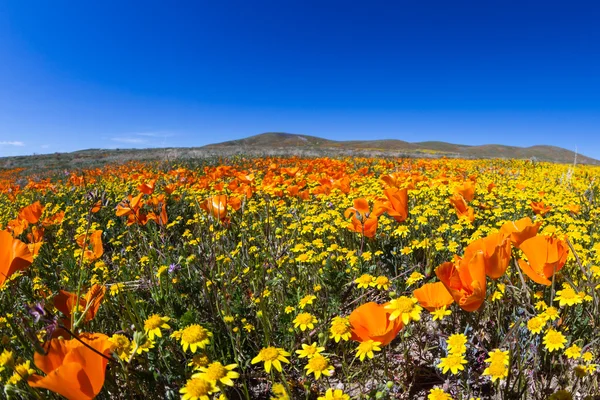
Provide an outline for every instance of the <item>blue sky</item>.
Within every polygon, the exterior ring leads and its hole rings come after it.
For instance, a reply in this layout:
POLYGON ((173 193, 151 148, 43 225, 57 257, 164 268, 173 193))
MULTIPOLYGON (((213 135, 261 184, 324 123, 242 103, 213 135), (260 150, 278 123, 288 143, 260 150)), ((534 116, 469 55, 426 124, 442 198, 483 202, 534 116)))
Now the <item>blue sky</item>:
POLYGON ((466 144, 498 143, 521 146, 550 143, 600 159, 600 3, 589 1, 367 1, 143 1, 87 1, 5 0, 0 3, 0 156, 100 148, 196 146, 272 131, 300 133, 340 140, 395 138, 409 141, 438 140, 466 144))

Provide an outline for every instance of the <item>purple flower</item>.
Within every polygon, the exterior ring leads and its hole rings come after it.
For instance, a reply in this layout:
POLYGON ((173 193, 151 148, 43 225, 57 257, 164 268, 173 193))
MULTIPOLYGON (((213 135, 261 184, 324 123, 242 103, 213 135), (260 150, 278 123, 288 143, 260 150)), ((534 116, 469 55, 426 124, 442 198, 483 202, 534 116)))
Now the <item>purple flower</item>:
POLYGON ((44 309, 44 305, 43 302, 38 302, 40 303, 35 303, 31 305, 27 305, 26 307, 28 312, 32 317, 33 315, 34 321, 35 323, 39 322, 42 318, 46 316, 46 313, 44 309))
POLYGON ((181 269, 181 266, 177 264, 174 263, 170 265, 168 270, 169 274, 171 274, 181 269))

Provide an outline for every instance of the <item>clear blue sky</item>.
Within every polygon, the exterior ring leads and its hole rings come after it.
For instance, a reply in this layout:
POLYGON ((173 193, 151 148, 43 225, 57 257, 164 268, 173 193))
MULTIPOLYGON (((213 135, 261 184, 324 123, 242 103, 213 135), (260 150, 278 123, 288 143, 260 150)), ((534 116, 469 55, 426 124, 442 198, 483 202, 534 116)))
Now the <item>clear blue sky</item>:
POLYGON ((552 143, 600 159, 600 38, 600 3, 593 1, 305 1, 116 1, 4 0, 0 2, 0 156, 67 151, 89 148, 196 146, 272 131, 299 133, 335 139, 396 138, 409 141, 438 140, 467 144, 497 143, 522 146, 552 143))

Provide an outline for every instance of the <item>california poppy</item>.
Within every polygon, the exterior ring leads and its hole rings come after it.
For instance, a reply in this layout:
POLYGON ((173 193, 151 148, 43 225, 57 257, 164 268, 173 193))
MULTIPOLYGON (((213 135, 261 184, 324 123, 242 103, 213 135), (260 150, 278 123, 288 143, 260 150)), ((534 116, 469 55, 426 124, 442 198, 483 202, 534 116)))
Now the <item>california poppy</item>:
POLYGON ((116 216, 126 216, 131 214, 135 214, 140 208, 142 204, 141 205, 141 201, 143 194, 142 192, 136 196, 128 195, 128 197, 119 203, 116 208, 116 216))
POLYGON ((526 217, 515 221, 507 222, 501 226, 500 232, 510 234, 511 240, 517 247, 524 241, 536 235, 542 222, 538 221, 535 225, 532 220, 528 217, 526 217))
POLYGON ((482 251, 477 251, 469 258, 462 258, 458 266, 452 262, 446 262, 437 267, 435 271, 436 275, 448 290, 456 302, 463 310, 471 312, 480 308, 484 301, 486 296, 486 276, 484 255, 482 251))
POLYGON ((518 260, 519 265, 528 277, 538 283, 549 286, 551 283, 550 279, 554 273, 562 269, 567 259, 569 251, 567 244, 563 241, 553 237, 543 236, 535 236, 522 242, 520 247, 527 258, 529 262, 525 262, 522 258, 518 260))
POLYGON ((9 277, 16 271, 25 269, 27 267, 33 262, 33 256, 25 243, 13 238, 10 233, 4 231, 0 231, 0 286, 2 286, 9 277))
POLYGON ((421 306, 431 312, 443 307, 451 305, 454 301, 453 297, 442 282, 436 282, 434 283, 428 283, 413 291, 413 294, 421 306))
POLYGON ((454 191, 456 194, 460 194, 465 200, 465 201, 469 202, 473 200, 475 193, 475 186, 473 182, 469 180, 470 181, 466 181, 460 186, 456 187, 454 191))
POLYGON ((374 207, 374 211, 370 212, 368 201, 362 197, 353 201, 354 206, 347 209, 344 213, 344 217, 347 218, 352 217, 350 224, 348 225, 348 229, 355 232, 363 234, 366 237, 371 238, 375 236, 378 225, 378 216, 382 214, 385 210, 380 207, 374 207))
POLYGON ((475 218, 474 216, 474 212, 473 208, 468 206, 465 200, 461 194, 455 193, 450 199, 451 204, 454 206, 456 213, 459 218, 467 219, 471 222, 473 222, 475 218))
POLYGON ((551 210, 551 206, 546 206, 542 201, 538 202, 533 202, 533 200, 530 204, 535 214, 543 216, 544 215, 551 210))
POLYGON ((76 241, 83 251, 83 257, 89 261, 93 261, 101 257, 104 251, 101 237, 103 230, 97 230, 88 235, 84 234, 80 235, 76 238, 76 241))
POLYGON ((92 399, 98 395, 104 384, 106 368, 112 347, 108 337, 102 334, 83 334, 78 337, 85 345, 75 339, 68 340, 58 339, 51 339, 47 354, 34 353, 34 364, 47 375, 43 376, 35 374, 28 378, 29 386, 47 389, 59 394, 70 400, 83 400, 92 399), (86 345, 94 349, 89 349, 86 345))
POLYGON ((44 208, 39 201, 34 203, 21 209, 19 213, 19 218, 26 220, 31 224, 34 224, 38 222, 42 214, 44 208))
POLYGON ((390 321, 389 318, 391 313, 383 307, 387 304, 380 304, 373 302, 369 302, 360 306, 350 314, 349 319, 351 330, 351 339, 356 341, 363 342, 370 340, 379 342, 383 345, 387 345, 396 337, 398 333, 404 326, 400 317, 390 321))
POLYGON ((210 214, 216 219, 221 220, 225 219, 227 215, 227 195, 216 195, 210 197, 206 199, 201 203, 200 202, 200 207, 210 214))
POLYGON ((145 183, 138 185, 138 190, 143 193, 147 195, 152 195, 155 189, 156 179, 154 179, 146 183, 145 183))
POLYGON ((469 244, 465 250, 465 258, 469 259, 473 257, 475 252, 479 251, 483 251, 486 275, 493 279, 497 279, 505 273, 510 262, 512 245, 511 247, 510 234, 499 232, 477 240, 469 244))
POLYGON ((390 217, 394 218, 397 222, 401 222, 405 221, 408 217, 408 188, 401 189, 392 188, 384 190, 384 193, 389 200, 384 204, 385 210, 390 217))
POLYGON ((102 285, 94 284, 88 291, 83 298, 81 298, 77 302, 77 294, 62 290, 53 298, 54 306, 68 318, 66 322, 67 325, 72 325, 72 316, 76 306, 78 304, 77 312, 81 313, 86 311, 86 314, 83 320, 87 322, 91 320, 96 316, 106 291, 106 287, 102 285))

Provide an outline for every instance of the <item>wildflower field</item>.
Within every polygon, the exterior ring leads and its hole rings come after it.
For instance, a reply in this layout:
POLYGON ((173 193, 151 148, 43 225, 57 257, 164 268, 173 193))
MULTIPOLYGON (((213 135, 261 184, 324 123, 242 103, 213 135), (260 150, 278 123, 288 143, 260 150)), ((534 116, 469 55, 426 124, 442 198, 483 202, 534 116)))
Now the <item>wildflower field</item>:
POLYGON ((600 399, 600 224, 600 168, 509 160, 330 158, 234 158, 183 163, 136 163, 54 173, 14 170, 0 170, 0 375, 4 397, 18 399, 320 399, 600 399))

